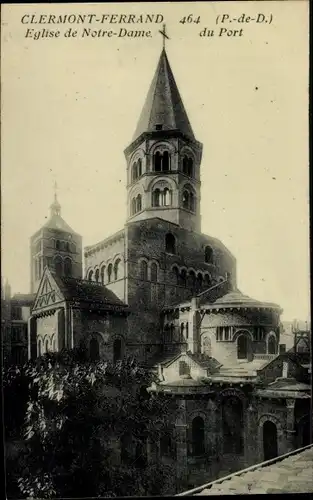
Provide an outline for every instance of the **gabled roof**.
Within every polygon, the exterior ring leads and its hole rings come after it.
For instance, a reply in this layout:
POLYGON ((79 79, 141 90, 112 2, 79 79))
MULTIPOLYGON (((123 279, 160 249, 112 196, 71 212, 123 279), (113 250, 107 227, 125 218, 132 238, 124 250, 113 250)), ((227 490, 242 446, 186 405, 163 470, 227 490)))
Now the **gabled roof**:
POLYGON ((98 283, 70 277, 62 277, 58 276, 46 267, 43 274, 35 299, 32 313, 40 313, 45 310, 50 309, 63 302, 68 301, 76 303, 80 305, 95 306, 100 309, 106 309, 116 308, 120 310, 125 310, 129 307, 124 303, 110 290, 98 283))
POLYGON ((165 50, 163 49, 159 60, 158 65, 145 101, 133 139, 137 139, 142 133, 156 131, 156 125, 162 125, 162 130, 178 130, 190 138, 194 140, 194 135, 181 97, 170 66, 165 50))
POLYGON ((126 304, 119 299, 114 293, 103 285, 95 282, 86 280, 69 277, 62 277, 54 276, 56 282, 59 286, 64 296, 65 300, 88 303, 121 306, 127 308, 126 304))

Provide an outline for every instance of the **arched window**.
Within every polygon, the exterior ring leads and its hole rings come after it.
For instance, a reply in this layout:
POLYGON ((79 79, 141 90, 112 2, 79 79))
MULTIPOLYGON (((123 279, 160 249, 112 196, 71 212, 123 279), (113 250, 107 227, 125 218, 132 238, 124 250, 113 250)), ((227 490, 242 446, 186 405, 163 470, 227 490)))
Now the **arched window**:
POLYGON ((97 339, 96 338, 92 338, 90 341, 89 349, 90 351, 90 360, 94 361, 98 361, 100 358, 100 352, 99 343, 97 339))
POLYGON ((159 207, 160 205, 161 198, 161 194, 160 189, 156 188, 153 192, 152 198, 153 196, 152 203, 154 207, 159 207))
POLYGON ((141 261, 140 266, 140 275, 141 279, 146 281, 148 278, 148 266, 146 261, 141 261))
POLYGON ((205 274, 204 278, 205 280, 205 284, 209 289, 212 285, 211 278, 209 274, 205 274))
POLYGON ((203 277, 201 273, 198 273, 197 276, 197 289, 200 290, 202 289, 203 283, 203 277))
POLYGON ((112 273, 113 267, 111 262, 108 266, 107 272, 108 278, 108 283, 110 283, 112 278, 112 273))
POLYGON ((69 277, 72 276, 72 260, 69 258, 65 258, 64 263, 64 275, 69 277))
POLYGON ((117 340, 116 338, 113 344, 113 363, 115 363, 121 359, 121 355, 122 345, 121 339, 118 338, 117 340))
POLYGON ((141 158, 139 158, 137 164, 137 175, 139 178, 142 174, 142 162, 141 158))
POLYGON ((186 189, 183 193, 183 197, 182 200, 183 204, 183 208, 188 209, 189 209, 189 202, 190 196, 189 198, 189 193, 186 189))
POLYGON ((189 157, 185 156, 183 158, 183 173, 187 175, 188 175, 188 158, 189 157))
POLYGON ((179 374, 180 376, 185 375, 190 375, 190 368, 186 361, 179 361, 179 374))
POLYGON ((38 350, 37 348, 38 357, 40 357, 42 353, 42 344, 40 339, 39 338, 38 345, 38 350))
POLYGON ((170 206, 172 204, 171 197, 171 191, 167 188, 165 188, 163 192, 163 205, 166 206, 170 206))
POLYGON ((66 251, 70 251, 70 245, 68 241, 67 243, 66 241, 65 246, 66 251))
POLYGON ((180 277, 180 281, 182 286, 186 286, 187 282, 187 273, 185 269, 184 268, 181 272, 180 277))
POLYGON ((174 341, 175 337, 175 326, 172 322, 172 324, 170 324, 169 331, 169 341, 172 342, 174 341))
POLYGON ((95 272, 95 276, 94 278, 95 282, 99 282, 99 277, 100 273, 99 269, 96 269, 95 272))
POLYGON ((157 151, 154 156, 154 171, 159 172, 161 171, 162 167, 162 156, 160 152, 158 151, 157 151))
POLYGON ((195 289, 196 281, 196 276, 194 271, 190 271, 189 274, 189 284, 190 288, 195 289))
POLYGON ((56 349, 56 341, 57 340, 53 339, 52 345, 52 349, 55 353, 56 349))
POLYGON ((199 416, 198 416, 193 419, 192 424, 192 454, 195 456, 199 456, 204 454, 205 450, 205 440, 204 423, 203 419, 199 416))
POLYGON ((195 211, 195 198, 193 193, 191 192, 190 191, 189 200, 189 208, 191 211, 195 211))
POLYGON ((176 243, 174 235, 170 233, 167 233, 165 237, 165 250, 167 253, 174 254, 176 253, 176 243))
POLYGON ((137 178, 138 177, 137 162, 135 162, 132 166, 132 181, 135 181, 137 178))
POLYGON ((188 158, 188 173, 189 177, 193 177, 193 160, 192 158, 188 158))
POLYGON ((205 262, 210 264, 213 263, 213 250, 210 246, 206 246, 205 249, 205 262))
POLYGON ((194 172, 193 171, 193 160, 192 158, 185 155, 183 158, 183 172, 184 174, 190 176, 188 177, 193 177, 194 172))
POLYGON ((55 245, 57 246, 55 246, 57 250, 59 250, 61 245, 60 242, 60 240, 56 240, 55 245))
POLYGON ((45 342, 45 353, 48 353, 49 351, 49 343, 48 338, 45 342))
POLYGON ((138 194, 136 200, 136 212, 138 212, 142 210, 142 198, 141 194, 138 194))
POLYGON ((184 339, 184 333, 185 327, 184 323, 181 323, 180 328, 180 341, 183 341, 184 339))
POLYGON ((93 277, 93 270, 91 270, 88 272, 87 279, 87 280, 92 281, 93 277))
POLYGON ((170 167, 170 159, 168 151, 166 151, 163 153, 162 164, 162 171, 168 171, 170 167))
POLYGON ((186 322, 186 331, 185 329, 186 333, 186 339, 188 339, 189 329, 189 324, 190 323, 186 322))
POLYGON ((133 198, 131 202, 131 215, 134 215, 136 212, 136 198, 133 198))
POLYGON ((274 335, 270 335, 268 339, 268 354, 276 354, 277 352, 277 348, 276 339, 274 335))
POLYGON ((117 259, 114 264, 114 279, 116 280, 118 279, 118 275, 119 265, 121 261, 120 259, 117 259))
POLYGON ((104 264, 101 268, 100 275, 102 285, 103 284, 104 284, 105 269, 105 265, 104 264))
POLYGON ((158 272, 157 265, 156 263, 152 263, 151 266, 151 281, 153 282, 157 282, 157 276, 158 272))
POLYGON ((203 341, 203 352, 206 356, 211 357, 211 341, 209 337, 206 337, 203 341))
POLYGON ((62 276, 63 274, 63 261, 61 257, 60 256, 56 256, 54 259, 54 264, 55 272, 58 276, 62 276))
POLYGON ((174 273, 175 283, 178 284, 179 284, 179 271, 177 266, 174 266, 172 269, 173 275, 174 273))

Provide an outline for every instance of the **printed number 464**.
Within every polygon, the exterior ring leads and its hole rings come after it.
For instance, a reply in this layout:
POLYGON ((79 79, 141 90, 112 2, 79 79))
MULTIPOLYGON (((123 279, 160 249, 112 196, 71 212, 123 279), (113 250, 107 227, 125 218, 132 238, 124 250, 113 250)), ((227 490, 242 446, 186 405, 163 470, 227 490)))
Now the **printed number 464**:
POLYGON ((200 16, 199 16, 196 18, 195 19, 191 13, 190 15, 183 17, 179 22, 183 24, 188 23, 194 23, 198 24, 200 21, 200 16))

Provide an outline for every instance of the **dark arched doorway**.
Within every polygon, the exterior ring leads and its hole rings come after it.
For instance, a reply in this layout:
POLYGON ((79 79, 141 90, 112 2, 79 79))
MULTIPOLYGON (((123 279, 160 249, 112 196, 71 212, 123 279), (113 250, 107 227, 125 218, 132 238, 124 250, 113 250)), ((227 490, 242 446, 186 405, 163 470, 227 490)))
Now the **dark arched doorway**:
POLYGON ((277 435, 277 428, 274 423, 270 421, 266 421, 263 425, 263 443, 264 461, 272 459, 278 456, 277 435))
POLYGON ((268 354, 276 354, 276 339, 274 335, 271 335, 268 340, 268 354))
POLYGON ((240 359, 247 359, 248 357, 248 346, 249 340, 246 334, 240 334, 237 340, 237 358, 240 359))
POLYGON ((241 400, 235 396, 230 396, 232 397, 225 398, 222 404, 222 418, 223 440, 223 450, 224 454, 232 454, 241 455, 243 452, 243 406, 241 400))
POLYGON ((98 361, 100 358, 100 354, 99 343, 97 339, 93 338, 92 338, 90 342, 90 347, 89 345, 90 351, 90 357, 91 361, 98 361))
POLYGON ((205 451, 205 440, 204 423, 203 419, 199 416, 198 416, 193 419, 192 424, 192 455, 197 456, 203 455, 205 451))
POLYGON ((307 419, 304 424, 303 426, 302 433, 302 444, 301 442, 302 447, 304 447, 310 444, 311 444, 312 440, 311 433, 311 428, 309 419, 307 419))
POLYGON ((113 363, 115 363, 119 360, 121 359, 122 344, 121 339, 115 339, 115 340, 113 344, 113 363))
POLYGON ((312 441, 310 419, 308 415, 302 417, 299 422, 297 426, 298 443, 298 447, 303 447, 307 446, 312 443, 312 441))

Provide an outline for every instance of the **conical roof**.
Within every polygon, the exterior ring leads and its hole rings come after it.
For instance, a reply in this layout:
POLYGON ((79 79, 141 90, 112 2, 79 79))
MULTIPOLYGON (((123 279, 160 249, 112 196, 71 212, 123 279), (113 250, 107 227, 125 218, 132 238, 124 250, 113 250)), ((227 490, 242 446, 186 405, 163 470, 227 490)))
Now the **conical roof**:
POLYGON ((216 300, 211 306, 218 306, 225 307, 223 306, 232 307, 263 307, 280 308, 280 306, 276 304, 267 302, 262 302, 252 298, 242 293, 238 289, 231 291, 216 300))
POLYGON ((169 63, 165 49, 163 49, 159 60, 158 65, 145 101, 133 139, 134 140, 138 138, 143 132, 150 132, 158 130, 178 130, 190 138, 194 139, 194 135, 182 100, 169 63), (162 128, 156 127, 161 125, 162 128))
POLYGON ((44 224, 43 228, 45 228, 63 231, 71 233, 75 233, 71 227, 67 224, 61 216, 61 206, 59 202, 58 201, 56 193, 55 192, 54 199, 54 200, 50 207, 50 213, 51 213, 50 217, 46 223, 44 224))
POLYGON ((75 233, 75 232, 64 220, 61 216, 62 215, 57 214, 53 213, 55 214, 52 214, 48 221, 44 224, 43 228, 58 230, 71 233, 75 233))

